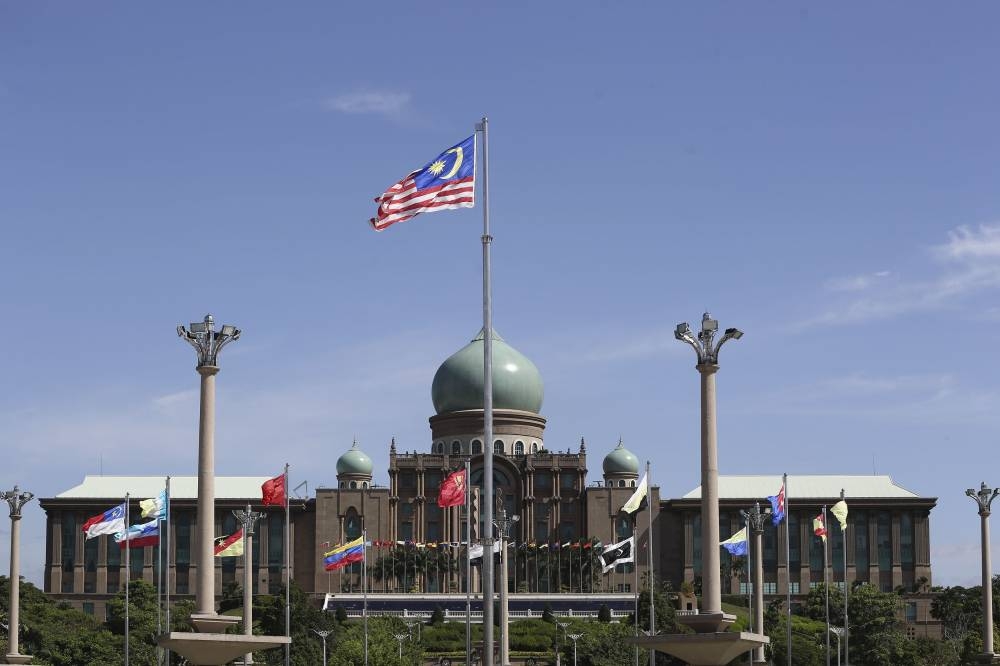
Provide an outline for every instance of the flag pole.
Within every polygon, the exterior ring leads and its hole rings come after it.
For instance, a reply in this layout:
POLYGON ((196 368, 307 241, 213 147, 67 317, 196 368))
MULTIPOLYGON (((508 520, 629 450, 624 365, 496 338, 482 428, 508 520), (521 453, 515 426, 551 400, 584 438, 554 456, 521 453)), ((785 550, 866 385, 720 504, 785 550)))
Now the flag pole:
MULTIPOLYGON (((647 496, 648 526, 648 545, 649 587, 650 598, 649 619, 650 624, 649 635, 654 635, 656 631, 655 625, 654 578, 653 539, 652 495, 651 492, 652 484, 650 479, 651 475, 651 463, 647 459, 646 470, 647 486, 646 490, 647 496)), ((649 651, 649 658, 650 666, 655 666, 656 652, 652 647, 649 651)))
POLYGON ((791 513, 790 509, 788 483, 788 476, 786 472, 783 476, 782 486, 784 493, 784 497, 785 531, 786 535, 785 544, 787 589, 786 590, 786 640, 787 666, 792 666, 792 640, 791 583, 790 550, 790 519, 791 513))
MULTIPOLYGON (((638 557, 636 552, 638 544, 637 523, 637 512, 632 514, 633 532, 633 544, 631 554, 633 559, 634 581, 634 598, 635 603, 634 626, 635 636, 639 637, 639 620, 638 616, 639 608, 639 588, 638 563, 638 557)), ((636 643, 635 649, 634 660, 635 666, 639 666, 639 647, 636 643)))
POLYGON ((363 530, 363 559, 362 564, 363 568, 362 575, 363 601, 364 648, 364 665, 368 666, 369 650, 369 645, 367 591, 368 587, 367 580, 367 529, 363 530))
MULTIPOLYGON (((285 633, 286 637, 290 637, 290 569, 291 565, 290 550, 290 497, 289 474, 289 464, 286 462, 284 473, 285 517, 285 591, 285 633)), ((285 660, 285 666, 290 666, 290 642, 285 644, 284 656, 285 660)))
MULTIPOLYGON (((488 164, 488 120, 484 115, 477 129, 481 129, 483 142, 482 179, 483 233, 482 237, 483 275, 484 388, 484 450, 483 499, 484 551, 492 552, 493 540, 493 402, 492 379, 492 299, 490 250, 492 239, 490 232, 488 164)), ((493 598, 494 584, 493 557, 483 557, 483 630, 484 645, 483 666, 494 666, 493 598)))
MULTIPOLYGON (((755 609, 753 603, 753 597, 754 591, 752 587, 751 571, 753 570, 753 557, 759 557, 758 553, 754 552, 750 535, 750 529, 749 514, 744 512, 744 529, 746 530, 747 544, 747 550, 745 571, 746 585, 748 601, 748 625, 751 633, 756 631, 763 634, 763 629, 754 626, 755 609)), ((751 650, 748 654, 748 663, 752 665, 755 651, 751 650)))
MULTIPOLYGON (((843 572, 844 588, 843 592, 844 602, 844 666, 849 666, 849 652, 848 648, 849 632, 848 609, 848 598, 849 588, 847 574, 847 550, 846 527, 846 519, 845 524, 841 529, 842 539, 843 563, 843 572)), ((842 488, 840 494, 840 499, 846 503, 845 492, 842 488)))
POLYGON ((465 459, 465 497, 466 519, 466 537, 467 554, 465 559, 466 569, 466 665, 471 666, 471 654, 472 650, 471 635, 471 559, 468 552, 471 541, 471 489, 469 484, 470 458, 465 459))
MULTIPOLYGON (((164 593, 165 603, 165 633, 169 634, 171 630, 170 586, 170 575, 171 543, 170 534, 171 530, 170 517, 170 476, 166 476, 165 485, 166 495, 165 499, 166 551, 164 573, 165 589, 164 593)), ((170 652, 168 648, 164 648, 165 663, 169 666, 170 662, 170 652)))
MULTIPOLYGON (((830 666, 830 620, 829 597, 829 563, 828 559, 829 547, 829 539, 824 534, 823 543, 824 570, 825 606, 826 633, 825 640, 826 666, 830 666)), ((827 508, 825 504, 821 511, 823 526, 828 535, 827 521, 827 508)))
MULTIPOLYGON (((157 636, 163 633, 162 615, 163 611, 162 604, 162 589, 163 569, 162 565, 163 545, 163 539, 160 533, 160 529, 162 525, 163 518, 159 516, 158 510, 156 517, 158 537, 156 549, 156 580, 157 602, 157 636)), ((160 665, 162 657, 162 649, 158 644, 155 649, 156 655, 156 663, 160 665)))
POLYGON ((130 523, 130 495, 127 491, 125 495, 125 528, 124 532, 125 540, 126 579, 125 586, 125 626, 124 633, 125 643, 124 648, 125 666, 129 666, 130 662, 129 627, 129 617, 130 595, 129 588, 131 568, 130 553, 129 525, 130 523))

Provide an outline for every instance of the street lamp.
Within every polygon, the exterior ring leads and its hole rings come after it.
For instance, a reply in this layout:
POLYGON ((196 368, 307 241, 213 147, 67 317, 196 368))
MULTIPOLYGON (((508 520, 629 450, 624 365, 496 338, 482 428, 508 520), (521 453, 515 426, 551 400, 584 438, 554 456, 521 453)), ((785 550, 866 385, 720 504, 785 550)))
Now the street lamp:
POLYGON ((837 641, 837 666, 841 666, 841 637, 844 633, 844 629, 840 627, 830 627, 829 629, 831 633, 833 633, 837 641))
POLYGON ((410 637, 408 634, 393 634, 393 636, 398 642, 398 657, 401 661, 402 657, 402 642, 410 637))
POLYGON ((1000 656, 994 653, 993 646, 992 590, 991 577, 990 539, 988 519, 992 502, 1000 493, 1000 489, 989 489, 983 481, 978 492, 971 488, 966 490, 966 495, 972 498, 978 504, 978 512, 981 518, 982 583, 983 623, 983 653, 979 661, 985 663, 1000 663, 1000 656))
POLYGON ((326 645, 327 637, 333 630, 320 630, 314 628, 313 631, 315 633, 322 639, 323 651, 323 666, 326 666, 327 662, 327 649, 326 645))
POLYGON ((412 630, 415 625, 417 628, 417 641, 420 642, 421 638, 421 622, 414 621, 404 622, 408 628, 411 641, 412 639, 412 630))
POLYGON ((574 648, 574 666, 577 666, 577 640, 585 634, 579 633, 576 634, 567 634, 567 637, 573 640, 574 648))
POLYGON ((684 616, 697 632, 717 632, 736 619, 722 612, 719 540, 718 452, 717 439, 715 375, 719 368, 718 357, 720 349, 727 341, 740 339, 744 333, 735 328, 727 328, 717 343, 713 344, 718 328, 718 322, 705 312, 700 331, 695 335, 687 323, 681 323, 676 327, 675 338, 690 345, 698 355, 696 368, 701 376, 701 495, 703 595, 702 606, 698 615, 684 616))
MULTIPOLYGON (((559 633, 557 630, 556 639, 556 666, 560 666, 561 660, 561 655, 559 639, 559 633)), ((555 622, 565 635, 566 630, 569 626, 569 623, 565 622, 555 622)))
POLYGON ((178 325, 176 332, 196 350, 198 362, 196 369, 201 377, 199 441, 197 521, 197 562, 198 572, 196 592, 196 609, 192 616, 192 622, 199 631, 218 631, 233 623, 237 618, 215 614, 214 561, 215 452, 214 441, 215 397, 215 375, 220 371, 217 362, 219 353, 224 346, 240 337, 241 331, 233 325, 223 325, 221 331, 216 332, 213 316, 209 314, 200 322, 190 323, 190 330, 178 325))
MULTIPOLYGON (((762 511, 759 502, 755 502, 754 507, 749 510, 741 510, 740 514, 753 534, 753 545, 750 553, 753 566, 752 578, 753 602, 752 614, 753 620, 752 629, 759 633, 763 631, 762 550, 762 538, 765 521, 770 518, 771 510, 769 506, 762 511)), ((753 651, 752 664, 766 664, 763 645, 753 651)))
MULTIPOLYGON (((244 605, 243 614, 244 634, 248 636, 252 635, 253 620, 252 615, 253 608, 252 603, 252 557, 254 529, 258 520, 262 517, 263 513, 252 511, 249 503, 244 510, 233 510, 233 514, 239 522, 243 530, 244 552, 244 582, 243 599, 244 605)), ((246 653, 244 664, 253 664, 252 653, 246 653)))
POLYGON ((33 657, 19 654, 19 532, 22 507, 34 497, 33 493, 25 491, 21 493, 16 485, 12 491, 0 491, 0 497, 9 504, 11 524, 10 557, 10 581, 8 624, 8 652, 5 663, 10 664, 29 664, 33 657))
POLYGON ((510 662, 509 653, 509 624, 508 591, 507 542, 510 537, 511 527, 520 520, 520 515, 508 515, 504 506, 503 495, 498 493, 496 500, 496 518, 493 522, 500 538, 500 619, 500 660, 501 666, 509 666, 510 662))

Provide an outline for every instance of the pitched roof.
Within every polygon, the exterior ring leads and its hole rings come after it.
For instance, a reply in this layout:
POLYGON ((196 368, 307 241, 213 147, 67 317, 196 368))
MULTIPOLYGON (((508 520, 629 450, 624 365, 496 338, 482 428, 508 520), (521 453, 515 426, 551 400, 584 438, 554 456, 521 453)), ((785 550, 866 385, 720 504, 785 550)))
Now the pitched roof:
MULTIPOLYGON (((164 489, 165 477, 159 476, 109 476, 87 475, 80 484, 57 495, 58 499, 94 499, 123 498, 126 492, 135 498, 145 498, 154 497, 164 489)), ((215 499, 261 499, 261 485, 271 477, 265 476, 215 476, 215 499)), ((197 499, 197 476, 174 476, 170 479, 172 499, 197 499)))
MULTIPOLYGON (((839 497, 843 488, 846 498, 921 498, 917 494, 897 484, 887 475, 788 475, 787 495, 790 500, 815 498, 824 499, 839 497)), ((720 499, 748 499, 763 498, 778 493, 782 483, 782 475, 720 475, 718 482, 720 499)), ((701 499, 701 485, 684 495, 682 499, 701 499)))

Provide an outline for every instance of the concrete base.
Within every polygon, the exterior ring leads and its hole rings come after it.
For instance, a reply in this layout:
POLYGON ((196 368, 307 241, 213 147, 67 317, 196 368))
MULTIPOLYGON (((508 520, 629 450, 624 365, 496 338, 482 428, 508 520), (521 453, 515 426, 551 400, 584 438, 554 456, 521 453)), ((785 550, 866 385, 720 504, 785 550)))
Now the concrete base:
POLYGON ((28 655, 14 654, 7 654, 0 660, 0 664, 30 664, 32 657, 28 655))
POLYGON ((1000 654, 996 653, 982 653, 976 657, 976 663, 981 664, 997 665, 1000 664, 1000 654))
POLYGON ((222 666, 248 653, 279 647, 291 643, 291 638, 283 636, 248 636, 240 634, 220 634, 177 632, 157 636, 157 644, 182 656, 193 666, 222 666))
POLYGON ((697 633, 713 633, 725 631, 736 619, 735 615, 719 612, 715 613, 701 612, 687 614, 676 614, 676 621, 680 624, 689 627, 697 633))
POLYGON ((640 647, 667 653, 680 659, 692 666, 724 666, 741 655, 745 654, 751 650, 769 643, 769 638, 762 634, 755 634, 748 632, 717 632, 698 634, 672 634, 638 637, 629 640, 640 647))
POLYGON ((190 617, 191 622, 197 632, 211 634, 224 633, 229 628, 241 623, 242 618, 238 616, 222 615, 214 614, 192 614, 190 617))

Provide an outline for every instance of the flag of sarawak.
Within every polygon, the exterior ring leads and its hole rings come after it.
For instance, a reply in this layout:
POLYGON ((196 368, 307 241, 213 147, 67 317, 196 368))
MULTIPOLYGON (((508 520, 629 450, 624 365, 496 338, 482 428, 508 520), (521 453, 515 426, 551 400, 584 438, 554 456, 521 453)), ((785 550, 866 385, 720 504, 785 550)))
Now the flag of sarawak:
POLYGON ((466 483, 465 470, 463 469, 452 473, 443 481, 439 490, 437 503, 439 507, 443 508, 462 505, 465 501, 466 483))
POLYGON ((374 200, 378 203, 377 215, 369 221, 377 232, 399 222, 406 221, 421 213, 449 209, 473 207, 475 196, 475 161, 476 155, 475 134, 443 152, 423 167, 409 174, 374 200))

